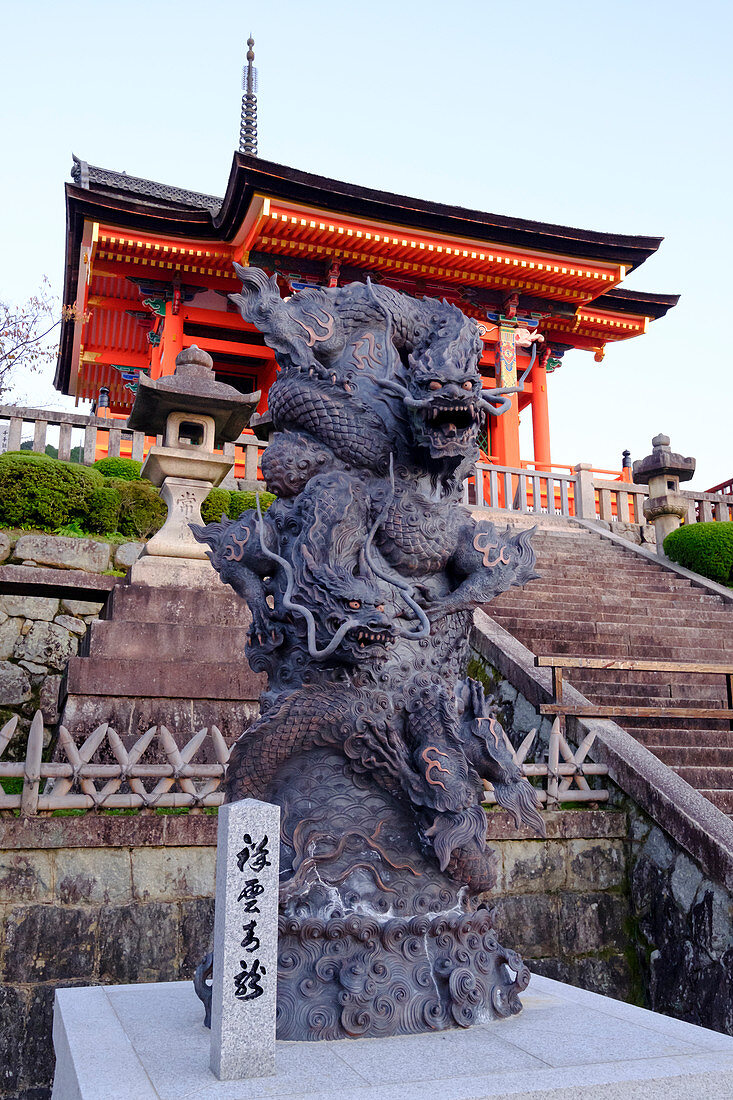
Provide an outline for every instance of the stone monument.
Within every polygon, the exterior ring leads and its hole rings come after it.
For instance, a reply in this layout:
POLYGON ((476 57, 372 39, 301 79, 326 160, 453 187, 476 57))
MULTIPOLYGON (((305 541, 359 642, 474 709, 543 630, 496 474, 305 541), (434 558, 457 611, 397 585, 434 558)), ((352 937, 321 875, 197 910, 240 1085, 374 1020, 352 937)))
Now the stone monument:
POLYGON ((309 289, 282 300, 275 280, 259 269, 236 267, 244 288, 232 299, 275 351, 280 372, 268 395, 274 435, 262 459, 262 473, 278 499, 268 510, 194 529, 222 579, 245 598, 253 615, 246 648, 250 665, 269 677, 259 716, 233 748, 227 779, 227 800, 261 799, 281 807, 277 1038, 303 1040, 392 1035, 444 1029, 519 1012, 529 973, 518 954, 497 942, 490 910, 479 900, 496 882, 495 856, 487 847, 482 780, 490 780, 498 802, 520 822, 544 832, 534 788, 517 768, 490 699, 466 671, 472 610, 514 584, 521 585, 535 577, 531 533, 475 521, 461 503, 463 483, 479 454, 476 440, 485 417, 502 413, 513 390, 484 390, 478 368, 482 347, 477 325, 447 302, 412 298, 369 282, 331 289, 309 289))
POLYGON ((140 474, 159 487, 168 512, 164 525, 147 543, 131 574, 131 580, 154 584, 189 583, 205 578, 210 572, 203 549, 194 538, 189 525, 201 522, 200 506, 212 487, 219 485, 233 466, 233 460, 215 452, 215 447, 237 439, 257 406, 260 393, 242 394, 232 387, 216 381, 211 356, 194 345, 178 353, 175 374, 154 380, 141 375, 135 401, 128 420, 128 428, 151 435, 163 435, 163 444, 151 446, 140 474))
POLYGON ((210 991, 212 1035, 210 1057, 211 1069, 221 1081, 268 1075, 275 1073, 279 825, 279 808, 247 798, 219 809, 216 878, 216 900, 212 982, 210 991))

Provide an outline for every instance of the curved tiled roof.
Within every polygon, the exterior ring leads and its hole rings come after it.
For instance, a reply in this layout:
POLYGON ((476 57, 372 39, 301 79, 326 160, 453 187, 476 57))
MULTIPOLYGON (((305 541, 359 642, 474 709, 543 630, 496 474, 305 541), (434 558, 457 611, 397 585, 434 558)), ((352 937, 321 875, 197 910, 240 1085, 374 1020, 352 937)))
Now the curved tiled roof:
POLYGON ((209 210, 214 216, 219 210, 223 200, 219 197, 208 195, 169 185, 90 165, 74 155, 71 173, 72 180, 82 188, 137 195, 168 205, 209 210))

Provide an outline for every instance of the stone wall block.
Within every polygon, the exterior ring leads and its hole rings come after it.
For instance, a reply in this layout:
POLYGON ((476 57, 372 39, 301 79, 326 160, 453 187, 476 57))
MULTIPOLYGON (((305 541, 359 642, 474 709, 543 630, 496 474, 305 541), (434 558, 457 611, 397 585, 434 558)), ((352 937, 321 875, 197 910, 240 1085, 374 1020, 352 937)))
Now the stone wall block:
POLYGON ((80 616, 85 618, 89 616, 98 616, 101 612, 104 604, 99 602, 93 601, 76 600, 65 598, 61 600, 61 608, 71 616, 80 616))
POLYGON ((21 632, 22 620, 18 618, 8 618, 0 624, 0 659, 5 660, 13 656, 14 649, 21 632))
POLYGON ((78 638, 54 622, 33 622, 31 629, 25 637, 19 638, 15 645, 14 656, 37 664, 48 665, 60 671, 64 669, 70 657, 76 654, 78 649, 78 638))
POLYGON ((140 556, 144 548, 145 544, 141 542, 127 542, 118 546, 114 553, 114 567, 121 570, 130 568, 140 556))
POLYGON ((56 854, 56 876, 55 893, 58 900, 62 905, 97 904, 120 904, 132 901, 132 879, 130 854, 128 849, 74 849, 60 849, 56 854))
POLYGON ((586 895, 566 894, 560 897, 559 929, 560 933, 560 952, 567 955, 580 955, 611 949, 621 952, 626 947, 625 924, 629 911, 628 900, 622 896, 600 893, 586 895))
POLYGON ((59 692, 62 678, 61 674, 53 674, 45 677, 41 685, 39 701, 39 707, 43 716, 44 723, 51 726, 56 725, 60 717, 59 708, 59 692))
POLYGON ((27 1009, 25 992, 3 984, 0 988, 0 1094, 11 1097, 17 1094, 20 1084, 22 1068, 24 1064, 23 1054, 27 1009))
POLYGON ((11 552, 11 542, 7 533, 3 531, 0 531, 0 562, 6 561, 11 552))
POLYGON ((79 635, 85 634, 87 627, 86 623, 81 619, 66 615, 59 615, 55 617, 54 622, 66 630, 79 635))
POLYGON ((733 949, 733 897, 723 888, 717 884, 707 881, 699 887, 696 898, 690 914, 693 939, 715 959, 733 949))
POLYGON ((512 731, 516 734, 526 734, 532 729, 539 729, 542 722, 542 718, 532 705, 523 696, 518 695, 513 706, 513 716, 512 731))
POLYGON ((632 992, 632 974, 628 959, 622 953, 608 956, 588 956, 568 960, 568 979, 569 983, 592 992, 622 1000, 628 1000, 632 992))
POLYGON ((516 896, 507 896, 498 900, 494 910, 494 922, 499 941, 517 951, 526 958, 530 958, 559 955, 558 898, 542 894, 527 894, 516 896))
POLYGON ((6 940, 0 979, 7 982, 28 983, 68 979, 91 979, 94 975, 95 942, 97 929, 97 918, 94 912, 82 909, 58 907, 54 905, 34 904, 9 910, 5 926, 6 940))
POLYGON ((640 853, 640 858, 645 858, 661 869, 669 869, 675 861, 676 852, 673 846, 663 831, 655 826, 650 831, 640 853))
POLYGON ((575 839, 568 842, 568 889, 578 891, 605 890, 621 886, 626 879, 626 853, 622 841, 582 839, 575 839))
POLYGON ((19 705, 28 701, 31 696, 31 681, 26 671, 11 663, 3 660, 0 664, 0 705, 19 705))
POLYGON ((38 596, 30 596, 19 594, 8 594, 0 598, 0 607, 9 615, 34 620, 52 621, 59 609, 59 602, 57 598, 38 596))
POLYGON ((538 841, 534 842, 520 841, 509 841, 502 844, 504 867, 504 888, 507 893, 547 893, 560 890, 565 887, 567 874, 565 854, 565 845, 556 842, 538 841))
POLYGON ((178 905, 152 903, 146 905, 134 904, 126 906, 103 908, 99 918, 99 979, 105 983, 121 983, 171 981, 178 978, 180 915, 178 905))
POLYGON ((196 968, 206 954, 213 949, 215 898, 200 898, 181 902, 181 939, 182 957, 180 970, 178 975, 180 979, 192 979, 196 968))
POLYGON ((50 535, 34 534, 21 536, 15 546, 14 556, 22 561, 31 560, 39 565, 71 569, 77 569, 95 573, 102 573, 109 568, 110 548, 108 544, 94 541, 88 538, 76 538, 50 535))
POLYGON ((187 848, 140 848, 133 851, 132 858, 133 895, 136 900, 146 901, 179 900, 183 898, 212 897, 215 891, 215 849, 191 847, 187 848))
POLYGON ((39 850, 16 851, 0 850, 0 901, 14 902, 27 901, 37 902, 51 900, 53 893, 53 865, 51 853, 39 850))
POLYGON ((677 856, 670 880, 670 885, 673 896, 677 904, 682 911, 687 913, 703 880, 703 875, 698 865, 689 858, 684 852, 680 852, 677 856))

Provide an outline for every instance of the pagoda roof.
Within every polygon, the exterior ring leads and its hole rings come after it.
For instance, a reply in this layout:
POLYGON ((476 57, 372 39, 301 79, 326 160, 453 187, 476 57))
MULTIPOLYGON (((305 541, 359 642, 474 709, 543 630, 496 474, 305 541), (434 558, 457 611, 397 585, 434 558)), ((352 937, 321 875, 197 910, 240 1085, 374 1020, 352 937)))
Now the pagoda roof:
POLYGON ((174 205, 178 210, 188 208, 209 210, 213 215, 218 211, 223 201, 221 197, 212 196, 170 185, 90 165, 73 155, 72 179, 76 185, 83 189, 112 195, 117 194, 121 197, 138 196, 150 200, 150 205, 170 207, 174 205))
POLYGON ((668 295, 634 291, 618 288, 614 288, 607 291, 593 302, 594 307, 602 304, 604 308, 611 309, 616 313, 643 315, 657 320, 666 315, 668 311, 676 305, 680 298, 679 294, 668 295))
POLYGON ((489 304, 495 311, 507 290, 519 292, 525 309, 548 313, 542 331, 551 339, 593 351, 609 340, 625 339, 645 332, 648 322, 663 316, 679 297, 619 290, 619 282, 657 250, 663 238, 610 234, 477 211, 366 188, 269 162, 252 155, 235 153, 224 198, 213 196, 94 166, 74 157, 71 182, 66 184, 67 231, 64 305, 92 308, 91 318, 64 320, 54 385, 64 392, 75 392, 77 372, 87 373, 86 389, 100 385, 96 367, 89 373, 82 364, 114 362, 116 370, 137 368, 148 359, 138 284, 158 285, 175 277, 194 294, 203 286, 225 295, 238 287, 233 260, 292 271, 317 267, 322 277, 334 259, 342 265, 342 278, 385 278, 410 293, 457 297, 467 312, 481 316, 489 304))
POLYGON ((256 193, 264 193, 279 198, 363 218, 528 249, 537 249, 624 265, 628 272, 642 263, 657 250, 664 238, 607 233, 494 214, 368 188, 280 165, 251 155, 235 153, 224 198, 220 198, 89 165, 75 157, 71 175, 75 185, 67 185, 68 200, 89 207, 88 216, 93 216, 92 206, 101 206, 96 215, 100 221, 116 210, 131 229, 141 216, 148 230, 164 229, 171 233, 170 214, 174 211, 181 215, 178 235, 229 241, 236 235, 256 193))

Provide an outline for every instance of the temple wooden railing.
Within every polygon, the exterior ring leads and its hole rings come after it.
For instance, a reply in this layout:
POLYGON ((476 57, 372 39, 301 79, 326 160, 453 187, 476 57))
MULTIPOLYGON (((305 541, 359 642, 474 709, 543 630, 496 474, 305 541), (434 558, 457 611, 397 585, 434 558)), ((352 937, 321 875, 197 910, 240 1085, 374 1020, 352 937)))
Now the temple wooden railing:
POLYGON ((552 672, 552 702, 539 705, 540 714, 557 718, 580 717, 605 718, 677 718, 727 720, 733 728, 733 663, 685 662, 662 660, 559 656, 535 656, 535 666, 550 668, 552 672), (604 705, 589 704, 577 705, 568 704, 563 698, 564 670, 583 669, 652 672, 671 674, 703 675, 720 675, 726 680, 727 707, 703 707, 604 705))
MULTIPOLYGON (((19 450, 22 442, 28 444, 33 452, 44 453, 48 443, 56 448, 60 459, 67 461, 72 459, 88 466, 101 457, 129 457, 141 462, 157 439, 140 433, 126 430, 122 421, 110 418, 16 406, 0 405, 0 453, 19 450)), ((235 460, 234 477, 253 483, 259 478, 259 461, 266 443, 258 439, 249 431, 244 431, 236 442, 225 444, 222 452, 235 460)))
MULTIPOLYGON (((0 729, 0 810, 26 817, 65 811, 137 810, 142 812, 168 808, 184 808, 193 813, 218 806, 225 800, 222 785, 230 750, 217 726, 201 729, 182 747, 165 726, 151 727, 127 750, 118 734, 109 725, 101 725, 79 744, 64 726, 60 727, 55 761, 43 761, 44 725, 40 711, 32 721, 22 761, 3 760, 3 755, 17 731, 17 716, 0 729), (149 749, 157 762, 147 763, 142 760, 149 749), (199 762, 195 758, 201 751, 210 762, 199 762)), ((604 766, 584 763, 591 737, 573 754, 556 722, 550 737, 550 762, 525 762, 537 733, 533 729, 515 751, 504 733, 506 743, 525 776, 545 779, 545 786, 536 791, 543 804, 552 809, 559 801, 599 802, 608 800, 608 792, 599 788, 591 791, 583 775, 606 775, 604 766), (574 780, 579 788, 570 790, 574 780)), ((496 801, 490 784, 486 783, 486 804, 496 801)))

